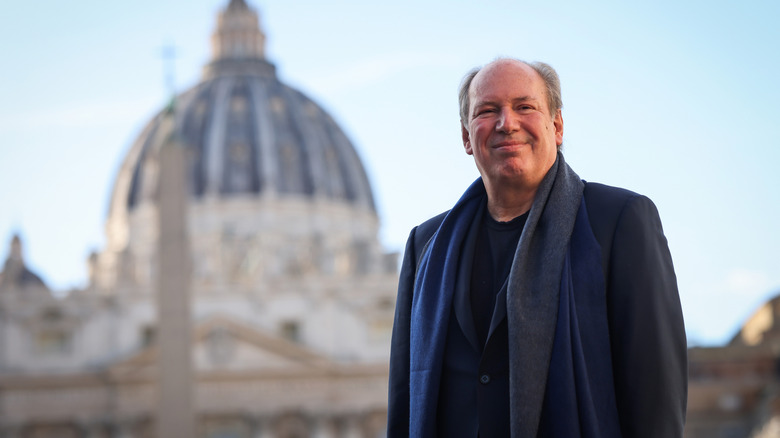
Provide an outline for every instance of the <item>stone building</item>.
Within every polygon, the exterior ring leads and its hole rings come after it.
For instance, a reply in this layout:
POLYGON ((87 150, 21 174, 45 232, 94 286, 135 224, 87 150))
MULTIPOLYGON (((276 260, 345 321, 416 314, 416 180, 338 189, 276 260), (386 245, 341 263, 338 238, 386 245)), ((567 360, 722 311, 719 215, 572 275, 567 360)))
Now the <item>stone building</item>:
POLYGON ((776 296, 758 309, 748 320, 728 344, 721 347, 696 347, 689 349, 689 398, 685 438, 780 438, 780 296, 776 296))
POLYGON ((163 110, 148 123, 130 149, 115 179, 106 225, 107 245, 89 259, 89 286, 56 299, 40 277, 25 267, 22 241, 16 236, 0 277, 0 436, 9 438, 156 437, 174 408, 191 412, 197 437, 384 437, 389 347, 397 278, 397 254, 386 253, 377 239, 379 223, 369 180, 354 147, 333 119, 306 95, 281 83, 264 53, 264 38, 256 13, 242 0, 232 0, 220 14, 212 42, 213 60, 205 67, 202 81, 176 97, 172 110, 163 110), (170 141, 180 146, 186 228, 176 246, 191 255, 178 264, 165 257, 165 207, 174 200, 161 184, 169 169, 161 158, 170 141), (192 309, 179 317, 162 311, 161 289, 168 287, 192 309), (187 395, 169 405, 161 402, 166 380, 187 395), (165 341, 166 327, 187 327, 184 343, 165 341), (178 374, 168 358, 189 358, 178 374))

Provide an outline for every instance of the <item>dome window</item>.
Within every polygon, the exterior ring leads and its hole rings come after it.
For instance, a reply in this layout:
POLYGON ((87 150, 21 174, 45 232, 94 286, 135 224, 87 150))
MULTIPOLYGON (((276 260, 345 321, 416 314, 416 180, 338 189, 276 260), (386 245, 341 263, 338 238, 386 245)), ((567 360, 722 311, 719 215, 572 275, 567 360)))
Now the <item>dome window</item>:
POLYGON ((292 320, 288 320, 283 322, 280 327, 280 331, 283 338, 293 342, 301 342, 301 335, 300 322, 292 320))

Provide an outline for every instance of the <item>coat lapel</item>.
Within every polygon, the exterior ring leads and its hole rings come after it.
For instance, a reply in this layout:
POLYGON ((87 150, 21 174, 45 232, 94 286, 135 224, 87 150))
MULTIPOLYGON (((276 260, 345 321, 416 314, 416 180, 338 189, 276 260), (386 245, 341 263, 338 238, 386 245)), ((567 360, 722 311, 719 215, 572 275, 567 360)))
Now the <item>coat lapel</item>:
POLYGON ((497 296, 492 318, 488 334, 488 340, 492 336, 494 332, 502 321, 506 318, 506 303, 507 289, 508 281, 505 281, 497 296))

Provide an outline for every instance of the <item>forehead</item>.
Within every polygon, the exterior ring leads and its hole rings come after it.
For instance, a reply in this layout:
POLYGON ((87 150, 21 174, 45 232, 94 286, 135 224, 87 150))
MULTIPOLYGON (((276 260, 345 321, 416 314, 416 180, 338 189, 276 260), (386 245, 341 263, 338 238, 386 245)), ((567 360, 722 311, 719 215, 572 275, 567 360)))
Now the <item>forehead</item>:
POLYGON ((531 99, 543 101, 546 93, 544 82, 538 73, 529 66, 520 62, 507 60, 495 62, 483 68, 474 78, 470 87, 469 94, 472 105, 482 102, 487 102, 522 99, 531 99))

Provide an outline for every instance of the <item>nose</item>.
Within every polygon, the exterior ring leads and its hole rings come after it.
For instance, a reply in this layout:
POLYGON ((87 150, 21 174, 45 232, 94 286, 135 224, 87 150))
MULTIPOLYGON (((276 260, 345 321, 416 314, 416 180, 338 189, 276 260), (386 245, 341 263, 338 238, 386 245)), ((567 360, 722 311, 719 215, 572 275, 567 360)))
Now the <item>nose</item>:
POLYGON ((499 114, 498 120, 496 126, 496 130, 503 133, 511 133, 517 131, 519 125, 514 112, 507 108, 502 108, 499 114))

